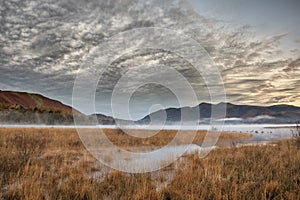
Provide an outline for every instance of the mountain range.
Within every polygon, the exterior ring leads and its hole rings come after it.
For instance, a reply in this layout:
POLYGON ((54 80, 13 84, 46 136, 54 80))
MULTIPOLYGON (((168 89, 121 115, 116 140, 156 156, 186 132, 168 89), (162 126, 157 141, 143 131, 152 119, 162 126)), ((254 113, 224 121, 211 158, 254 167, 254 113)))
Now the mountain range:
MULTIPOLYGON (((198 105, 199 113, 199 123, 209 123, 211 116, 211 110, 219 110, 226 109, 225 116, 221 115, 215 115, 215 120, 222 121, 226 123, 235 124, 248 123, 282 123, 298 123, 300 119, 300 108, 295 106, 289 105, 258 106, 246 105, 237 105, 230 103, 220 103, 216 104, 202 103, 198 105)), ((188 113, 190 109, 191 111, 197 107, 184 107, 182 108, 169 108, 164 110, 160 110, 145 117, 138 122, 143 123, 149 123, 151 115, 155 116, 162 116, 163 112, 166 114, 166 122, 169 123, 179 122, 181 119, 181 114, 184 109, 188 113)))
MULTIPOLYGON (((96 116, 100 125, 101 124, 110 125, 115 124, 115 118, 101 114, 95 114, 87 116, 76 110, 75 109, 60 102, 43 96, 39 94, 35 94, 23 92, 7 91, 0 91, 0 124, 38 124, 61 125, 66 125, 73 124, 73 113, 78 116, 82 117, 84 119, 88 119, 96 116)), ((297 123, 300 119, 300 108, 295 106, 287 105, 261 106, 241 105, 237 105, 229 103, 220 103, 216 104, 202 103, 195 107, 169 108, 164 110, 160 110, 144 117, 144 118, 135 122, 139 124, 146 124, 150 122, 151 116, 158 116, 164 114, 166 115, 166 124, 171 124, 180 122, 181 118, 181 114, 183 110, 188 111, 197 108, 199 111, 199 122, 204 124, 209 123, 211 116, 211 109, 226 108, 226 116, 215 116, 217 120, 232 124, 251 123, 297 123)))

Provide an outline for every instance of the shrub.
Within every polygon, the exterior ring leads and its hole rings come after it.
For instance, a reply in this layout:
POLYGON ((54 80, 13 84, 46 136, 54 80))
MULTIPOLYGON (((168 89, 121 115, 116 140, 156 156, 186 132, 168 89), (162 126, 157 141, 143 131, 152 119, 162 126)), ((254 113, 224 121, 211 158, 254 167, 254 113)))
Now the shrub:
POLYGON ((297 123, 296 127, 292 129, 292 136, 294 139, 295 143, 298 148, 300 148, 300 122, 298 123, 297 123))

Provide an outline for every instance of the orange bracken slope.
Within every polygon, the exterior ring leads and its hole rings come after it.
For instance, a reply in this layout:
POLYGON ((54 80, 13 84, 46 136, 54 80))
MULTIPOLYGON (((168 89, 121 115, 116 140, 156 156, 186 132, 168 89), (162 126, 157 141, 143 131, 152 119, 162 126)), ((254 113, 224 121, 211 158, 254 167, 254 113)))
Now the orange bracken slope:
POLYGON ((16 110, 21 109, 30 110, 47 111, 58 112, 68 114, 72 114, 73 110, 74 112, 79 114, 80 112, 76 110, 69 106, 65 105, 58 101, 54 100, 48 98, 38 94, 34 94, 23 92, 5 91, 1 91, 0 89, 0 110, 3 109, 16 110))

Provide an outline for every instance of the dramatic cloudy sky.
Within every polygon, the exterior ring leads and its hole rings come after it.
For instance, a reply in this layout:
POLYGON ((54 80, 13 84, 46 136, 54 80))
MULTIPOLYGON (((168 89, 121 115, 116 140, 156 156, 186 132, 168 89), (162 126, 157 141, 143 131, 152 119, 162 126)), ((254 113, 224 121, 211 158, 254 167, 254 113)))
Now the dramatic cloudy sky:
MULTIPOLYGON (((0 90, 13 90, 39 93, 71 105, 73 86, 77 75, 82 73, 93 74, 86 61, 93 52, 99 51, 98 47, 120 33, 136 29, 148 27, 159 27, 181 32, 202 45, 209 55, 222 76, 228 102, 243 104, 268 105, 285 103, 300 106, 300 28, 299 24, 300 16, 300 3, 296 0, 254 0, 250 1, 242 0, 190 0, 186 1, 172 0, 44 0, 37 1, 29 0, 0 0, 0 90)), ((162 67, 172 67, 181 73, 191 84, 198 98, 198 103, 210 100, 205 82, 191 64, 177 54, 163 49, 143 49, 143 35, 127 38, 135 48, 128 46, 125 52, 121 52, 117 59, 105 68, 96 88, 96 112, 111 115, 110 99, 117 82, 128 70, 137 67, 136 72, 128 76, 130 80, 147 78, 149 71, 142 68, 151 69, 160 77, 180 89, 182 85, 177 80, 158 70, 162 67)), ((160 104, 165 107, 178 107, 178 101, 173 93, 168 88, 155 84, 148 84, 138 89, 133 95, 130 104, 131 113, 134 118, 139 118, 147 114, 151 105, 160 104)), ((86 104, 85 98, 75 107, 85 113, 92 113, 86 104)), ((185 104, 191 106, 196 103, 186 97, 185 104)), ((124 84, 122 91, 126 97, 127 88, 128 84, 124 84)), ((106 49, 102 52, 113 52, 106 49)), ((122 98, 117 103, 122 104, 122 98)))

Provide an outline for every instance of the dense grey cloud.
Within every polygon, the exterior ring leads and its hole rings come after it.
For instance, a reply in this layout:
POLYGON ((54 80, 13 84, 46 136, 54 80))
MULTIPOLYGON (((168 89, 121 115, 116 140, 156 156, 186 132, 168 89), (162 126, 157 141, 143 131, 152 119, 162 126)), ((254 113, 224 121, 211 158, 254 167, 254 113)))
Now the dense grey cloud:
MULTIPOLYGON (((183 1, 169 0, 165 1, 153 0, 148 1, 138 0, 110 0, 106 1, 92 0, 43 0, 39 1, 27 0, 0 0, 0 89, 25 91, 41 93, 49 97, 71 104, 72 90, 77 73, 82 73, 80 66, 83 60, 98 46, 116 34, 129 30, 146 27, 162 27, 181 31, 201 44, 207 51, 218 67, 223 78, 229 102, 244 104, 274 104, 281 103, 300 104, 297 100, 300 96, 299 77, 299 54, 298 49, 281 49, 281 40, 289 34, 283 31, 279 34, 263 35, 252 32, 247 25, 233 26, 219 19, 210 18, 195 12, 190 6, 183 1)), ((210 100, 208 91, 202 78, 193 67, 178 55, 161 49, 154 50, 140 49, 127 54, 123 55, 108 66, 100 80, 97 95, 97 111, 110 115, 110 96, 117 81, 133 66, 153 66, 160 65, 171 66, 184 75, 196 91, 200 102, 210 100)), ((160 103, 166 107, 178 106, 178 102, 172 93, 166 88, 156 85, 147 85, 139 89, 132 101, 132 109, 139 113, 135 117, 140 117, 147 114, 144 107, 148 108, 153 103, 160 103)), ((86 111, 83 104, 78 110, 86 111)), ((142 78, 143 74, 135 74, 131 77, 139 76, 142 78)), ((171 80, 176 84, 176 80, 171 80)))

